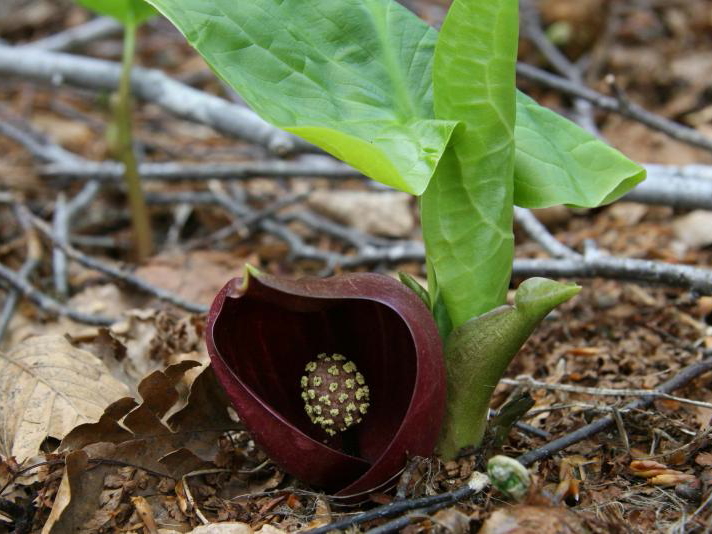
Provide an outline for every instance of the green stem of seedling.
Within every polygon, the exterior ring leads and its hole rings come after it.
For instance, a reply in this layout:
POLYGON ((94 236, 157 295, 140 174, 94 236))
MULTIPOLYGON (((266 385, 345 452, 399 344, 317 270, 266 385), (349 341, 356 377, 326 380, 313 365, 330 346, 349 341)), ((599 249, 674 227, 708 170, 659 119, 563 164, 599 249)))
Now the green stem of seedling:
POLYGON ((116 130, 116 136, 114 149, 115 155, 124 165, 124 179, 126 185, 131 216, 134 240, 134 248, 137 261, 141 262, 151 255, 153 247, 150 220, 141 184, 137 161, 133 149, 133 142, 131 120, 131 72, 135 49, 137 24, 131 24, 125 25, 123 47, 122 70, 114 110, 114 118, 116 130))

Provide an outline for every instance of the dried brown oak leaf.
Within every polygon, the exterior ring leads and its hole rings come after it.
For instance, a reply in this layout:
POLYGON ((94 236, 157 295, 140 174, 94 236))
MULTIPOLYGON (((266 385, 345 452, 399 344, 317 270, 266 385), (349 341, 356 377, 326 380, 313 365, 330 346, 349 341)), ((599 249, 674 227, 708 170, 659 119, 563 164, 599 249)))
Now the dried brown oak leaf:
POLYGON ((147 375, 137 387, 143 401, 139 404, 132 398, 123 398, 108 406, 97 423, 82 424, 69 432, 60 445, 60 450, 72 451, 67 454, 67 466, 50 518, 52 523, 44 528, 43 534, 60 534, 64 532, 95 532, 98 528, 113 529, 109 515, 103 513, 100 496, 106 484, 106 477, 117 469, 115 464, 128 465, 146 470, 151 474, 161 474, 178 479, 186 473, 205 466, 214 456, 217 450, 218 438, 223 432, 236 428, 236 423, 229 416, 227 409, 229 403, 209 367, 205 368, 192 384, 186 405, 178 409, 180 397, 175 387, 186 371, 200 364, 190 361, 185 361, 147 375))
POLYGON ((186 405, 177 410, 180 396, 175 388, 187 370, 200 365, 196 362, 187 360, 167 367, 164 371, 153 371, 138 384, 138 391, 142 399, 140 404, 130 398, 123 398, 111 404, 97 422, 78 426, 65 437, 60 445, 60 450, 71 450, 84 449, 92 457, 108 457, 138 467, 179 477, 212 461, 217 451, 219 436, 226 431, 234 429, 238 426, 229 416, 227 409, 230 404, 221 387, 217 384, 211 368, 206 367, 193 382, 186 405))
POLYGON ((37 336, 26 340, 6 354, 0 353, 0 455, 5 457, 14 456, 20 461, 37 453, 43 441, 48 437, 61 439, 73 428, 80 424, 99 419, 107 405, 126 395, 129 389, 111 376, 103 363, 89 352, 75 348, 62 336, 37 336))

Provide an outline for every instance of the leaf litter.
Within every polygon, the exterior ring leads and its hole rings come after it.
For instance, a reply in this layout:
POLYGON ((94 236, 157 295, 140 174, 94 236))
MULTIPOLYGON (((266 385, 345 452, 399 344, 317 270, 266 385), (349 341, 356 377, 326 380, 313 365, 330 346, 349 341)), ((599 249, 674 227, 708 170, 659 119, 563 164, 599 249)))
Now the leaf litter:
MULTIPOLYGON (((70 272, 73 287, 81 288, 69 302, 89 312, 124 314, 121 322, 106 329, 70 326, 68 321, 53 322, 25 306, 15 317, 25 324, 9 333, 8 355, 38 333, 72 334, 66 351, 80 350, 98 356, 108 377, 113 376, 130 388, 103 403, 91 416, 58 430, 36 433, 24 459, 3 453, 0 468, 1 497, 26 511, 36 507, 32 531, 62 532, 74 526, 87 531, 166 532, 267 531, 315 528, 354 511, 304 488, 272 466, 233 419, 228 433, 202 428, 201 409, 190 413, 187 389, 201 368, 179 363, 186 358, 203 362, 201 319, 174 316, 121 287, 77 270, 70 272), (52 450, 53 441, 65 439, 62 451, 52 450), (201 525, 200 514, 208 520, 224 522, 201 525)), ((660 399, 649 410, 620 413, 622 426, 580 443, 535 466, 536 483, 523 504, 505 503, 494 493, 462 503, 418 524, 420 529, 473 531, 515 524, 527 531, 660 532, 682 527, 702 530, 710 520, 709 507, 684 524, 709 496, 712 482, 711 408, 660 399), (660 486, 633 467, 654 465, 661 473, 692 482, 660 486)), ((594 280, 576 300, 555 313, 567 321, 547 321, 513 363, 508 376, 526 375, 548 383, 607 388, 652 388, 698 358, 701 348, 712 348, 710 299, 679 291, 594 280)), ((617 82, 645 106, 709 132, 704 113, 709 107, 706 51, 712 26, 707 0, 650 3, 647 7, 621 5, 617 40, 596 42, 603 32, 578 32, 560 46, 571 57, 593 49, 593 72, 615 72, 617 82), (607 64, 601 61, 606 47, 613 47, 607 64), (698 48, 702 53, 686 54, 684 46, 698 48)), ((712 265, 712 248, 690 238, 698 228, 676 229, 671 223, 686 216, 673 208, 618 204, 589 212, 560 209, 546 225, 566 244, 580 251, 588 238, 613 254, 703 265, 712 265)), ((319 266, 290 259, 289 249, 269 236, 227 240, 225 250, 162 257, 148 264, 143 274, 198 301, 208 302, 214 285, 220 286, 247 257, 262 259, 260 266, 270 272, 296 275, 316 272, 319 266)), ((536 403, 524 421, 558 438, 623 404, 625 399, 541 389, 530 391, 536 403)), ((180 151, 197 159, 222 158, 247 149, 206 130, 198 142, 186 133, 185 123, 142 109, 138 134, 159 157, 180 151)), ((603 134, 637 160, 664 163, 710 163, 710 155, 670 140, 639 125, 611 115, 601 120, 603 134)), ((476 456, 468 455, 445 465, 431 459, 418 465, 402 485, 406 497, 428 495, 458 488, 479 465, 476 456)), ((579 27, 582 19, 601 29, 600 14, 616 2, 547 0, 541 3, 545 22, 579 27)), ((202 66, 159 32, 146 39, 145 58, 160 57, 183 76, 206 79, 202 66)), ((30 160, 15 145, 0 140, 8 175, 23 175, 16 187, 31 196, 48 186, 35 179, 30 160)), ((36 87, 34 106, 45 116, 58 113, 55 100, 95 121, 104 119, 93 106, 59 88, 50 96, 36 87)), ((111 235, 121 244, 111 203, 97 204, 80 230, 88 235, 111 235)), ((500 451, 514 456, 550 441, 514 428, 500 451)), ((675 394, 712 403, 712 376, 708 373, 675 394)), ((214 231, 226 223, 214 210, 197 208, 193 218, 214 231)), ((263 206, 298 183, 270 181, 271 192, 258 191, 253 189, 263 206)), ((409 2, 434 22, 447 1, 409 2)), ((81 131, 67 146, 85 146, 87 157, 103 157, 100 138, 88 146, 81 131)), ((206 383, 193 390, 222 415, 225 407, 206 383)), ((538 246, 519 237, 518 256, 543 257, 538 246)), ((22 91, 3 90, 9 105, 22 108, 29 98, 22 91)), ((494 400, 499 407, 522 387, 501 385, 494 400)), ((338 241, 323 237, 310 241, 321 248, 349 252, 338 241)), ((528 86, 551 106, 561 105, 566 98, 528 86)), ((9 223, 2 219, 3 256, 13 253, 5 244, 9 223)), ((372 495, 371 502, 390 503, 392 494, 372 495)), ((406 263, 398 267, 420 275, 420 266, 406 263)), ((330 190, 332 185, 312 180, 320 190, 330 190)), ((47 9, 62 9, 49 2, 42 2, 47 9)), ((342 187, 363 190, 352 183, 342 187)))

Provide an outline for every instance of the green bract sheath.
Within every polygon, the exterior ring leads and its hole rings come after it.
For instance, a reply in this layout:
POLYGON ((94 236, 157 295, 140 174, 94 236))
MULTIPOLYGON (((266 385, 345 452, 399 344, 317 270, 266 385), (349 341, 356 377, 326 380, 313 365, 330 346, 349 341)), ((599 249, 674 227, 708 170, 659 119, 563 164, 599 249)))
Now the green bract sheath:
POLYGON ((451 458, 463 447, 480 443, 485 430, 490 398, 510 361, 543 318, 556 306, 580 292, 580 287, 573 284, 565 284, 542 278, 531 278, 522 283, 516 293, 514 306, 504 305, 473 319, 454 329, 445 343, 445 353, 448 383, 447 387, 448 395, 446 417, 438 451, 446 458, 451 458))

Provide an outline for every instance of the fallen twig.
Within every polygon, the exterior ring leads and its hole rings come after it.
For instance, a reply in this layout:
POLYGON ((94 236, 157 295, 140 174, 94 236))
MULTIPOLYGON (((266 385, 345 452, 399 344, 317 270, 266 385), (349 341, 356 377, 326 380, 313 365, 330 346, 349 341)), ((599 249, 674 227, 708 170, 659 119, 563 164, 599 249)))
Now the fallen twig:
MULTIPOLYGON (((307 160, 287 161, 275 159, 260 161, 233 163, 211 163, 205 164, 183 163, 139 163, 139 172, 143 180, 164 182, 210 180, 216 179, 225 180, 247 179, 258 176, 263 177, 277 176, 282 177, 308 177, 351 178, 362 177, 362 174, 347 165, 336 161, 327 156, 311 155, 307 160)), ((123 164, 115 162, 94 162, 85 160, 72 163, 51 163, 42 167, 39 172, 45 177, 85 180, 89 178, 107 182, 119 183, 123 173, 123 164)))
POLYGON ((712 165, 689 165, 683 166, 649 164, 645 165, 648 175, 647 179, 638 185, 622 198, 626 200, 649 204, 657 204, 670 206, 675 208, 712 210, 712 165))
POLYGON ((599 255, 585 255, 579 258, 549 259, 515 259, 513 271, 514 275, 519 277, 542 276, 570 278, 592 278, 597 277, 655 284, 684 288, 706 294, 712 294, 712 270, 699 268, 687 265, 675 265, 657 261, 628 258, 610 257, 599 255))
MULTIPOLYGON (((99 183, 94 180, 85 184, 84 188, 73 198, 67 203, 65 193, 59 193, 55 207, 53 221, 54 236, 58 242, 69 243, 70 228, 72 221, 80 211, 90 203, 100 188, 99 183)), ((67 278, 67 261, 65 252, 59 247, 54 246, 52 253, 53 274, 55 289, 60 296, 65 297, 69 294, 67 278)))
MULTIPOLYGON (((436 510, 465 499, 485 489, 490 484, 487 476, 480 473, 474 473, 468 482, 461 487, 453 491, 432 496, 396 501, 324 526, 305 531, 305 534, 325 534, 334 530, 344 530, 366 522, 389 517, 417 509, 421 513, 431 513, 436 510)), ((389 532, 393 530, 383 530, 373 529, 368 532, 389 532)), ((409 517, 409 521, 396 528, 401 528, 411 522, 409 517)), ((386 527, 392 523, 388 523, 378 528, 386 527)))
POLYGON ((544 389, 554 391, 559 391, 597 396, 640 397, 662 398, 676 401, 682 403, 707 408, 712 408, 712 403, 700 401, 679 397, 662 392, 658 390, 605 388, 590 387, 578 386, 570 384, 560 384, 556 383, 552 384, 536 380, 531 377, 524 377, 513 379, 502 379, 501 382, 510 385, 522 385, 534 389, 544 389))
POLYGON ((117 319, 99 315, 93 315, 84 313, 64 305, 35 288, 17 273, 0 264, 0 278, 4 280, 8 283, 43 311, 55 315, 65 316, 77 322, 93 325, 102 326, 106 326, 114 323, 117 319))
MULTIPOLYGON (((258 176, 292 177, 365 178, 362 174, 350 167, 325 156, 312 155, 307 159, 292 161, 271 160, 254 162, 213 164, 189 163, 143 163, 138 166, 143 180, 172 182, 183 181, 196 181, 212 179, 229 180, 247 179, 258 176)), ((624 196, 624 200, 650 204, 659 204, 688 209, 712 209, 712 165, 692 165, 682 166, 647 164, 648 178, 624 196)), ((83 160, 49 163, 38 170, 43 177, 67 180, 80 180, 95 179, 103 182, 120 183, 124 166, 115 162, 95 162, 83 160)), ((33 154, 42 154, 43 149, 26 145, 33 154)), ((24 144, 23 139, 7 134, 24 144)))
POLYGON ((534 215, 530 210, 515 206, 514 211, 514 220, 526 231, 530 238, 534 239, 548 254, 555 258, 580 258, 581 255, 563 244, 554 237, 548 230, 534 215))
POLYGON ((36 40, 21 46, 28 48, 34 48, 52 51, 66 51, 77 48, 103 38, 113 36, 121 33, 123 26, 115 19, 108 17, 98 17, 83 24, 69 28, 45 38, 36 40))
MULTIPOLYGON (((178 116, 213 127, 217 131, 261 145, 276 153, 282 154, 298 150, 309 150, 309 144, 269 124, 248 109, 180 83, 158 70, 135 67, 132 71, 132 93, 138 98, 158 105, 178 116)), ((28 47, 13 47, 0 44, 0 73, 32 79, 55 85, 66 84, 93 90, 115 90, 118 85, 121 67, 118 63, 28 47)))
POLYGON ((517 73, 523 77, 569 95, 585 99, 601 109, 612 111, 639 122, 653 129, 664 133, 673 138, 693 146, 712 151, 712 140, 694 129, 690 128, 648 111, 633 102, 622 102, 616 98, 604 95, 582 84, 560 77, 528 64, 517 63, 517 73))
MULTIPOLYGON (((536 462, 548 457, 572 445, 590 437, 604 430, 614 424, 615 420, 612 416, 607 416, 585 426, 569 434, 522 455, 516 459, 525 466, 529 466, 536 462)), ((712 357, 708 355, 705 359, 687 366, 676 375, 653 390, 663 394, 667 394, 685 385, 704 373, 712 370, 712 357)), ((655 397, 649 395, 643 398, 637 399, 625 405, 622 409, 627 410, 645 409, 653 403, 655 397)))
MULTIPOLYGON (((27 251, 26 258, 17 275, 21 280, 27 281, 30 276, 39 265, 41 260, 42 253, 38 237, 32 227, 22 217, 18 217, 26 235, 27 247, 27 251)), ((11 288, 8 292, 0 314, 0 339, 1 341, 13 316, 22 291, 16 288, 11 288)))
POLYGON ((143 292, 193 313, 205 313, 209 307, 185 299, 171 292, 155 286, 125 270, 116 267, 86 255, 68 244, 57 240, 48 224, 41 219, 28 212, 32 224, 55 245, 60 248, 72 259, 91 269, 96 270, 116 279, 120 280, 143 292))

